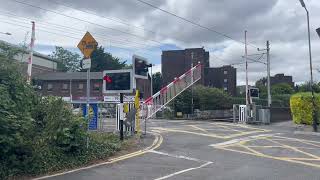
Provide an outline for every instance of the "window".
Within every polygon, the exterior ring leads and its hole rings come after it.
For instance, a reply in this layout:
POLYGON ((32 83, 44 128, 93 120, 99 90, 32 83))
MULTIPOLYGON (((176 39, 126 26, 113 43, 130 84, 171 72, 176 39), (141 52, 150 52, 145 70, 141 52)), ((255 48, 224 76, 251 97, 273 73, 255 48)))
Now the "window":
POLYGON ((228 72, 227 70, 224 70, 224 73, 225 75, 229 73, 228 72))
POLYGON ((100 84, 98 83, 94 83, 93 86, 93 90, 95 91, 99 91, 100 89, 100 84))
POLYGON ((62 90, 68 90, 68 86, 69 87, 67 83, 63 83, 62 86, 62 90))
POLYGON ((78 86, 78 90, 83 90, 84 86, 84 84, 83 83, 79 83, 78 86))
POLYGON ((226 79, 224 79, 224 83, 227 83, 229 81, 226 79))
POLYGON ((228 91, 228 88, 226 87, 224 87, 224 91, 228 91))
POLYGON ((53 87, 52 83, 48 83, 47 85, 47 89, 48 91, 52 91, 53 87))

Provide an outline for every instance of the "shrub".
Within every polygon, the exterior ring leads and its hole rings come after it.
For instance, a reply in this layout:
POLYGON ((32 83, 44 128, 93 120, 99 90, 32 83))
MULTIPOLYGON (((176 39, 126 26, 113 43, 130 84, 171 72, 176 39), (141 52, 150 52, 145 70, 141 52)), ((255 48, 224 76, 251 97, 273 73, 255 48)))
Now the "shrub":
MULTIPOLYGON (((293 119, 294 123, 299 124, 306 124, 311 125, 312 123, 312 109, 313 111, 312 98, 311 93, 299 93, 292 95, 290 99, 290 106, 293 119)), ((315 94, 316 105, 316 109, 319 117, 320 100, 320 96, 319 94, 315 94)))

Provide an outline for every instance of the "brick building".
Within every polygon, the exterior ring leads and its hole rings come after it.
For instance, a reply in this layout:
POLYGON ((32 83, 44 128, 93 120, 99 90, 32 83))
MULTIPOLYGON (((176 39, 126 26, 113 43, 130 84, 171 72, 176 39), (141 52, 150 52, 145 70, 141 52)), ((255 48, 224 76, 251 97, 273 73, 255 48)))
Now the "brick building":
MULTIPOLYGON (((86 72, 56 72, 52 73, 41 74, 33 77, 36 82, 41 88, 39 91, 44 97, 49 95, 62 97, 67 100, 78 101, 86 101, 86 72)), ((90 83, 90 95, 91 101, 104 101, 104 96, 102 92, 103 80, 102 81, 103 76, 103 72, 91 72, 90 77, 91 78, 90 83)), ((150 96, 150 81, 143 79, 137 79, 137 87, 142 93, 144 99, 150 96)), ((113 94, 115 95, 110 96, 117 96, 117 94, 113 94)), ((133 94, 125 94, 128 95, 135 95, 133 94)))
POLYGON ((282 73, 283 74, 276 74, 275 76, 271 76, 270 78, 270 82, 271 86, 276 84, 285 83, 289 84, 290 86, 294 87, 294 84, 292 76, 286 76, 282 73))
POLYGON ((209 67, 209 52, 205 51, 205 49, 203 48, 191 48, 193 49, 177 50, 163 51, 162 54, 162 72, 163 80, 162 85, 164 86, 168 84, 173 81, 175 77, 178 77, 184 73, 191 68, 191 64, 192 62, 194 66, 195 65, 199 62, 203 65, 202 68, 202 79, 200 80, 200 84, 204 85, 204 67, 209 67))
MULTIPOLYGON (((37 52, 34 52, 33 57, 32 76, 35 75, 46 73, 53 72, 57 71, 57 62, 48 56, 37 52)), ((28 64, 29 53, 26 49, 22 48, 19 46, 3 41, 0 40, 0 43, 6 46, 20 50, 20 53, 19 53, 12 58, 22 64, 22 73, 26 75, 27 75, 27 68, 28 64)), ((0 50, 1 52, 1 47, 0 50)))
POLYGON ((175 77, 178 77, 191 68, 191 62, 196 65, 199 61, 202 65, 202 77, 199 83, 201 85, 223 89, 232 95, 236 95, 236 69, 231 66, 216 67, 212 68, 209 65, 209 52, 202 48, 192 48, 190 49, 180 50, 162 51, 162 78, 163 76, 162 85, 164 86, 173 81, 175 77))
POLYGON ((222 89, 232 95, 236 95, 236 83, 237 79, 236 74, 236 68, 233 67, 229 65, 230 66, 214 67, 210 68, 210 67, 205 68, 204 71, 205 86, 218 88, 221 89, 222 89))

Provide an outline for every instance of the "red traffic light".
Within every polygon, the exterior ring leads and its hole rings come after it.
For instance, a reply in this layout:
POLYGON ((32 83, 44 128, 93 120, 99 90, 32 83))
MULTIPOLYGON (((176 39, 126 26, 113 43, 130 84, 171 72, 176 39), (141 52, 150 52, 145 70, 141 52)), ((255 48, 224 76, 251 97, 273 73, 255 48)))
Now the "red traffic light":
POLYGON ((112 83, 112 80, 110 76, 106 75, 103 77, 103 81, 104 80, 108 83, 112 83))

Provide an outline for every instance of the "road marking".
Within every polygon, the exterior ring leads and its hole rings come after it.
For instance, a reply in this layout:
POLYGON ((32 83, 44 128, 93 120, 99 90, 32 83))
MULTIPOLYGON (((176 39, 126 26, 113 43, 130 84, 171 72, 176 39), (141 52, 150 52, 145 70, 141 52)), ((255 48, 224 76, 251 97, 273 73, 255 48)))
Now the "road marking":
MULTIPOLYGON (((269 135, 263 135, 251 136, 247 138, 243 138, 235 139, 221 143, 209 145, 217 149, 223 150, 240 153, 264 158, 268 158, 278 160, 284 161, 292 163, 305 165, 320 168, 320 164, 317 164, 309 162, 303 162, 306 161, 315 161, 319 162, 320 161, 320 157, 307 152, 301 150, 297 147, 293 147, 286 144, 283 144, 276 141, 280 140, 284 140, 288 138, 280 136, 276 135, 281 133, 277 133, 277 134, 269 135), (292 151, 298 152, 312 158, 289 157, 281 157, 269 155, 259 152, 253 149, 249 146, 244 145, 249 141, 260 140, 258 139, 263 139, 268 140, 273 143, 277 144, 279 146, 269 146, 270 147, 279 147, 294 150, 292 151), (241 147, 247 150, 247 151, 235 149, 232 149, 232 147, 241 147), (276 140, 272 139, 274 138, 278 139, 276 140)), ((319 143, 319 142, 303 140, 301 139, 291 138, 287 139, 293 141, 307 144, 314 145, 313 143, 319 143)), ((252 146, 255 147, 259 147, 257 146, 252 146)), ((268 147, 268 146, 264 146, 264 147, 268 147)))
POLYGON ((58 176, 67 174, 83 170, 94 168, 96 167, 110 164, 127 159, 138 156, 142 155, 148 152, 158 148, 162 143, 163 142, 163 138, 161 135, 161 134, 153 132, 149 132, 155 135, 155 139, 152 144, 152 145, 142 150, 141 150, 128 154, 115 158, 113 158, 106 162, 101 163, 88 166, 67 171, 64 172, 51 175, 44 176, 32 179, 34 180, 38 180, 45 179, 58 176))
POLYGON ((208 162, 210 161, 201 160, 199 159, 186 156, 180 155, 171 154, 163 152, 152 150, 148 151, 152 153, 153 153, 167 156, 176 158, 180 159, 184 159, 192 161, 201 162, 208 162))
POLYGON ((194 125, 187 125, 193 128, 201 131, 204 132, 208 133, 208 131, 202 128, 198 127, 194 125))
POLYGON ((218 143, 209 145, 209 146, 216 147, 224 147, 235 144, 242 142, 250 141, 260 139, 267 137, 272 137, 280 134, 282 133, 276 133, 274 134, 263 134, 252 136, 241 138, 231 139, 233 140, 222 142, 223 143, 218 143))
POLYGON ((155 180, 160 180, 167 179, 174 176, 190 171, 202 168, 211 164, 212 164, 212 162, 208 162, 206 163, 201 165, 197 167, 190 168, 179 171, 176 172, 162 177, 154 179, 155 180))

